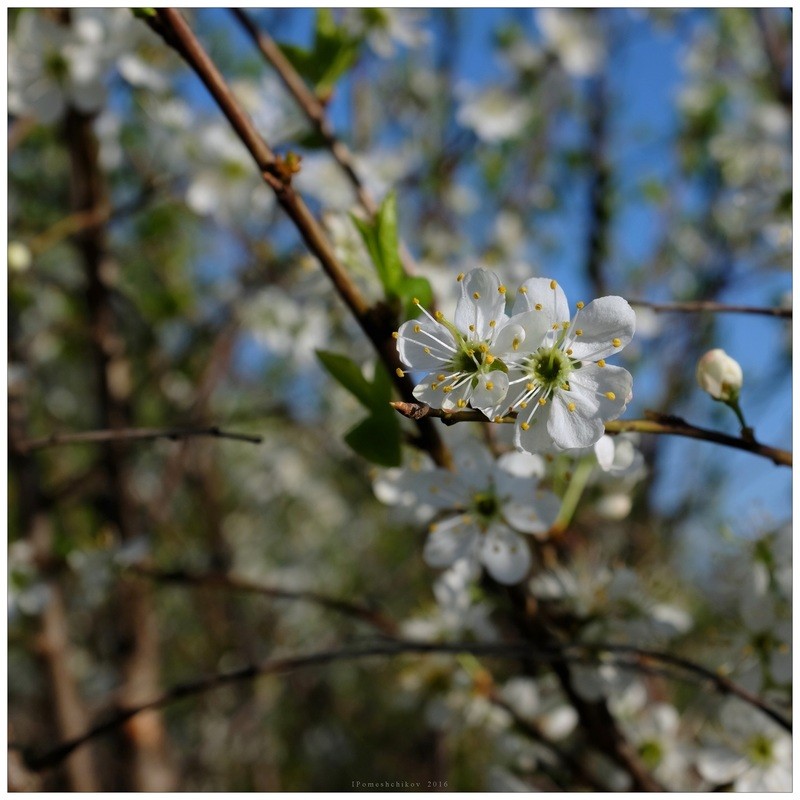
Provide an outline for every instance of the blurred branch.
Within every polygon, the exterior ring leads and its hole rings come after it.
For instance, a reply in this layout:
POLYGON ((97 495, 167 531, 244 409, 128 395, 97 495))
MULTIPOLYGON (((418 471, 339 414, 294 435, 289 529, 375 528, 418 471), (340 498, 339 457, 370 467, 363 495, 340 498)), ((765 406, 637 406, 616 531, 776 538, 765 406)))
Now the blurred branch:
MULTIPOLYGON (((645 410, 646 419, 608 421, 604 423, 606 433, 613 434, 632 432, 680 436, 707 441, 745 451, 770 459, 777 465, 792 467, 792 452, 762 444, 752 439, 739 438, 720 432, 695 426, 676 416, 645 410)), ((489 422, 488 418, 479 410, 471 409, 456 411, 444 411, 420 403, 390 402, 391 406, 402 415, 412 419, 420 419, 428 417, 439 418, 447 425, 463 422, 489 422)), ((508 415, 495 418, 492 422, 508 424, 515 422, 516 412, 508 415)))
MULTIPOLYGON (((35 772, 57 765, 83 744, 118 727, 142 712, 159 709, 179 700, 208 692, 229 684, 270 675, 285 674, 300 669, 346 661, 355 661, 372 657, 391 657, 414 654, 450 654, 457 655, 467 653, 489 657, 524 658, 530 662, 542 664, 598 663, 600 654, 633 654, 644 659, 681 660, 666 654, 632 647, 608 645, 572 645, 567 648, 543 648, 524 643, 486 643, 470 642, 432 643, 398 639, 394 639, 357 648, 318 651, 303 655, 272 658, 237 669, 216 673, 171 687, 149 701, 132 707, 119 709, 112 716, 90 728, 82 734, 38 755, 31 747, 13 746, 21 751, 26 765, 35 772), (564 649, 576 649, 580 651, 574 655, 568 655, 564 649)), ((768 713, 785 728, 791 731, 791 723, 760 700, 739 688, 738 696, 768 713)), ((636 668, 638 664, 624 661, 620 665, 636 668)), ((714 674, 709 672, 704 678, 712 679, 714 674)), ((644 663, 643 669, 650 670, 644 663)))
POLYGON ((734 305, 711 301, 696 301, 665 303, 659 303, 642 300, 628 299, 629 305, 644 307, 658 312, 677 313, 693 313, 702 312, 756 314, 792 319, 792 309, 780 307, 764 307, 741 305, 734 305))
POLYGON ((339 599, 311 591, 283 589, 266 585, 227 573, 211 572, 192 572, 184 570, 163 570, 144 565, 136 565, 129 568, 133 572, 161 583, 174 583, 202 587, 225 589, 241 591, 281 600, 294 600, 308 602, 367 623, 387 636, 395 636, 399 631, 396 623, 379 612, 365 605, 339 599))
MULTIPOLYGON (((274 191, 278 201, 295 225, 309 249, 318 259, 325 272, 386 365, 401 395, 411 398, 413 387, 409 377, 402 375, 402 368, 392 334, 394 321, 382 305, 371 307, 338 259, 323 230, 291 184, 291 170, 285 162, 274 154, 238 101, 223 77, 177 9, 163 8, 157 10, 157 18, 149 18, 151 27, 164 38, 166 43, 176 49, 202 81, 253 158, 264 180, 274 191)), ((443 466, 451 464, 451 457, 430 421, 420 420, 418 424, 421 439, 436 462, 443 466)))
POLYGON ((786 76, 788 69, 788 59, 791 48, 780 41, 767 9, 759 8, 754 11, 758 27, 762 37, 765 52, 770 68, 770 77, 777 98, 791 114, 793 103, 792 88, 787 81, 786 76))
POLYGON ((216 437, 258 444, 263 441, 263 437, 254 435, 227 431, 214 427, 190 429, 178 428, 151 429, 145 428, 111 429, 59 434, 55 434, 35 439, 19 442, 16 446, 23 452, 70 444, 121 441, 136 441, 151 440, 163 438, 175 440, 191 437, 216 437))
POLYGON ((607 283, 604 272, 604 263, 608 255, 609 231, 611 220, 611 194, 612 190, 610 168, 606 155, 608 101, 605 77, 601 74, 592 81, 593 91, 589 101, 589 144, 587 158, 591 172, 589 180, 589 197, 586 268, 586 272, 597 296, 607 295, 607 283))

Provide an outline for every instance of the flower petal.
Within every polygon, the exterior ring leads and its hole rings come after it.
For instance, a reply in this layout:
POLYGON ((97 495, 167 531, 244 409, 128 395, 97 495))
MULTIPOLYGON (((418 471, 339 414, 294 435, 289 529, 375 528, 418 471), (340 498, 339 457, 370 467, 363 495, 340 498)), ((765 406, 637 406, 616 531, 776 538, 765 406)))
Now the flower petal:
POLYGON ((462 296, 457 304, 454 320, 456 327, 472 340, 488 340, 492 332, 491 322, 499 323, 504 316, 505 302, 505 293, 496 274, 480 267, 470 271, 462 281, 462 296))
POLYGON ((572 449, 591 446, 604 434, 604 428, 599 413, 599 401, 588 391, 581 386, 577 386, 570 375, 572 391, 557 391, 551 398, 552 409, 548 423, 548 431, 557 447, 564 449, 572 449))
POLYGON ((602 470, 607 472, 613 464, 615 452, 615 445, 611 436, 603 435, 594 445, 594 452, 599 466, 602 470))
POLYGON ((610 365, 601 367, 593 363, 587 363, 580 368, 572 372, 570 376, 570 385, 575 389, 580 388, 584 392, 595 397, 599 407, 598 415, 603 422, 616 419, 623 413, 632 396, 632 375, 623 368, 610 365))
POLYGON ((493 525, 486 534, 483 539, 480 556, 482 562, 491 576, 500 583, 508 585, 520 582, 528 573, 531 563, 531 555, 528 546, 521 537, 503 525, 493 525))
POLYGON ((440 369, 451 361, 456 352, 455 342, 453 336, 445 327, 427 319, 406 321, 398 330, 397 348, 401 361, 411 369, 429 371, 440 369))
POLYGON ((526 312, 531 312, 544 318, 545 322, 545 330, 550 330, 553 324, 560 324, 569 320, 571 316, 567 299, 559 284, 547 278, 531 278, 524 282, 521 286, 512 308, 512 320, 516 315, 526 312), (551 288, 554 283, 556 288, 551 288))
POLYGON ((488 416, 496 405, 502 402, 506 395, 509 381, 508 375, 500 370, 495 370, 488 373, 482 373, 478 375, 478 384, 473 390, 471 397, 471 405, 483 411, 488 416))
POLYGON ((521 348, 526 336, 526 329, 521 325, 507 322, 498 330, 496 329, 495 337, 490 346, 493 354, 501 358, 505 358, 507 353, 511 357, 518 352, 524 352, 521 348))
POLYGON ((423 558, 428 565, 437 568, 449 566, 460 559, 470 557, 479 543, 480 532, 474 524, 466 521, 462 514, 432 525, 423 550, 423 558))
POLYGON ((592 301, 577 313, 570 330, 573 335, 580 329, 581 335, 575 335, 568 346, 572 349, 573 359, 596 361, 607 357, 619 351, 629 343, 634 333, 636 320, 635 313, 626 300, 618 296, 607 296, 592 301), (619 343, 614 345, 616 339, 619 343))
POLYGON ((559 449, 554 444, 552 435, 549 430, 549 423, 552 410, 552 402, 548 401, 545 406, 536 408, 534 416, 528 420, 527 416, 519 415, 515 424, 514 443, 516 449, 530 453, 547 453, 559 449), (523 421, 529 426, 527 430, 522 428, 523 421))
POLYGON ((495 474, 495 480, 500 482, 508 475, 518 478, 543 478, 545 473, 545 462, 541 457, 527 453, 519 452, 507 452, 500 456, 496 463, 498 469, 495 474))

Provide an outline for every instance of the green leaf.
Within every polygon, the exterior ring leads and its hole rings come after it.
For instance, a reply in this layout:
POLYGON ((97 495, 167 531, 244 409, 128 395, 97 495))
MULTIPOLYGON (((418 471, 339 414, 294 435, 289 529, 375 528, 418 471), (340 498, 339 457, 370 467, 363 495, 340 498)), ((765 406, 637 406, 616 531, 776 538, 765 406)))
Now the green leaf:
POLYGON ((352 394, 368 409, 372 409, 374 405, 372 385, 365 379, 361 370, 352 360, 345 356, 317 349, 316 354, 322 365, 334 379, 352 394))
POLYGON ((400 431, 399 424, 395 416, 386 416, 382 415, 370 415, 345 435, 344 440, 355 452, 372 462, 385 467, 399 466, 401 462, 400 431))
POLYGON ((397 229, 396 196, 392 191, 386 197, 377 213, 374 221, 364 221, 353 215, 350 216, 364 242, 388 299, 395 297, 402 297, 402 285, 405 278, 401 259, 399 253, 399 243, 397 229))
POLYGON ((404 316, 409 319, 414 318, 421 313, 419 309, 413 302, 414 298, 418 299, 423 307, 430 307, 433 301, 433 291, 428 279, 420 276, 403 276, 397 293, 401 300, 404 312, 404 316))

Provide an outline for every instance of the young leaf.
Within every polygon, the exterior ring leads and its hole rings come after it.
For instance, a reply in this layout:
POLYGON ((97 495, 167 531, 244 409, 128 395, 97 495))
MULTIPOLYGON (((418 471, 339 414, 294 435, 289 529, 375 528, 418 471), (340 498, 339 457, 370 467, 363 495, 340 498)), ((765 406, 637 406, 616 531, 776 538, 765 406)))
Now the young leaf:
POLYGON ((316 354, 323 367, 327 370, 330 375, 352 394, 368 409, 372 409, 374 405, 372 385, 365 379, 358 365, 346 356, 317 349, 316 354))
POLYGON ((398 294, 401 300, 404 312, 404 317, 409 319, 418 316, 420 312, 419 308, 413 303, 414 298, 418 299, 423 307, 430 307, 433 301, 433 292, 430 283, 426 278, 419 276, 404 276, 400 284, 398 294))
POLYGON ((345 435, 345 442, 357 453, 372 462, 385 467, 399 466, 401 462, 400 433, 399 425, 395 416, 371 415, 360 423, 345 435))

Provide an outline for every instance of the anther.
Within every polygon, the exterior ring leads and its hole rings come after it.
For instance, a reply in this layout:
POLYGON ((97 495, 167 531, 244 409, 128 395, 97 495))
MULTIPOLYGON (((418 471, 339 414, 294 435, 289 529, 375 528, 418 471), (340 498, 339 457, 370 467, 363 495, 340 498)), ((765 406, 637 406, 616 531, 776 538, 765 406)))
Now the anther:
POLYGON ((462 408, 466 407, 466 401, 463 399, 458 399, 457 404, 458 408, 462 408))
POLYGON ((399 339, 399 332, 395 331, 396 332, 392 332, 392 338, 396 339, 395 340, 399 339))
POLYGON ((464 279, 465 275, 465 273, 461 272, 457 275, 456 281, 460 282, 464 279))
POLYGON ((468 327, 468 328, 470 332, 474 332, 475 330, 475 326, 471 324, 468 327))
POLYGON ((512 348, 514 351, 518 350, 520 344, 520 340, 518 338, 514 338, 512 342, 512 348))
POLYGON ((493 422, 495 423, 499 423, 502 421, 502 417, 500 416, 496 416, 493 418, 493 422))
POLYGON ((576 408, 576 407, 575 403, 572 403, 572 402, 568 404, 567 408, 569 412, 574 412, 576 408))
POLYGON ((494 328, 496 325, 496 320, 490 320, 489 323, 489 327, 494 328))
POLYGON ((494 387, 494 383, 491 381, 487 381, 485 385, 486 390, 488 391, 492 391, 494 387))
POLYGON ((573 354, 573 350, 572 348, 568 348, 566 351, 566 353, 569 357, 570 356, 573 354))
POLYGON ((491 353, 487 353, 484 358, 485 363, 490 364, 490 366, 493 362, 494 364, 495 358, 491 353))
POLYGON ((444 381, 446 376, 444 374, 441 374, 437 375, 437 380, 441 382, 442 381, 444 381))
POLYGON ((442 390, 444 394, 450 393, 453 389, 453 387, 451 386, 444 386, 442 390))
POLYGON ((527 408, 528 404, 526 401, 524 401, 519 404, 519 408, 523 409, 527 408))
POLYGON ((543 307, 541 303, 536 303, 534 307, 536 311, 541 311, 543 307))
POLYGON ((501 294, 505 294, 506 292, 507 291, 505 286, 504 285, 500 285, 498 288, 498 292, 501 294))
POLYGON ((559 327, 558 323, 554 323, 552 326, 553 331, 554 330, 558 330, 559 328, 559 327))
POLYGON ((532 391, 536 388, 533 382, 528 382, 526 385, 526 390, 528 391, 532 391))
POLYGON ((582 336, 583 334, 583 330, 581 329, 576 329, 575 331, 575 335, 578 336, 582 336))
POLYGON ((419 299, 415 297, 414 297, 412 301, 415 305, 419 306, 421 305, 419 299))
POLYGON ((585 305, 583 301, 578 301, 576 304, 577 309, 581 310, 584 306, 585 305))
POLYGON ((605 360, 601 359, 597 362, 598 367, 602 368, 606 366, 606 364, 605 360))
POLYGON ((423 348, 424 353, 430 355, 431 351, 429 347, 428 348, 427 346, 423 348))
POLYGON ((437 383, 432 383, 431 385, 431 389, 435 391, 436 390, 438 389, 439 384, 437 383))
POLYGON ((480 298, 480 293, 476 291, 472 295, 475 300, 481 299, 480 298))
POLYGON ((612 345, 616 348, 621 346, 621 341, 619 338, 615 338, 613 339, 612 340, 612 345))
POLYGON ((570 325, 569 321, 566 321, 562 323, 562 326, 565 331, 566 330, 568 329, 570 325))
POLYGON ((609 391, 605 393, 605 397, 610 400, 615 400, 616 396, 614 392, 610 391, 609 391))
POLYGON ((419 324, 415 324, 413 329, 415 333, 420 333, 421 331, 421 327, 419 324))
POLYGON ((557 288, 557 284, 555 280, 551 280, 549 285, 550 285, 551 290, 555 290, 557 288))
POLYGON ((540 397, 538 400, 538 404, 541 406, 545 406, 547 402, 547 399, 543 397, 540 397))
POLYGON ((526 294, 528 290, 527 291, 527 287, 523 286, 518 289, 518 292, 522 294, 526 294))
POLYGON ((522 422, 520 426, 523 431, 525 431, 529 430, 530 426, 527 422, 522 422))
POLYGON ((438 309, 435 313, 435 319, 440 320, 444 319, 444 315, 442 311, 438 309))
POLYGON ((402 378, 405 374, 403 370, 401 368, 397 368, 395 371, 397 376, 402 378))
POLYGON ((481 353, 487 353, 489 349, 487 345, 485 343, 481 343, 478 348, 481 353))

